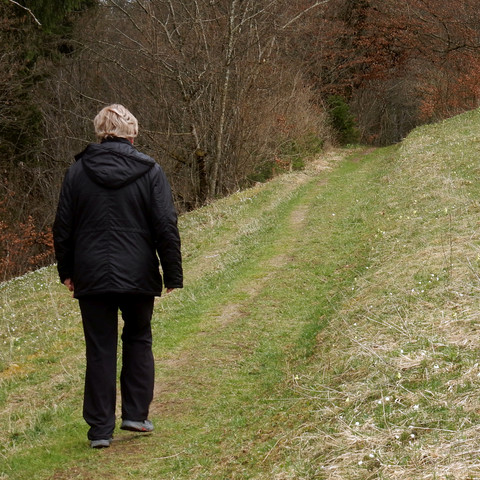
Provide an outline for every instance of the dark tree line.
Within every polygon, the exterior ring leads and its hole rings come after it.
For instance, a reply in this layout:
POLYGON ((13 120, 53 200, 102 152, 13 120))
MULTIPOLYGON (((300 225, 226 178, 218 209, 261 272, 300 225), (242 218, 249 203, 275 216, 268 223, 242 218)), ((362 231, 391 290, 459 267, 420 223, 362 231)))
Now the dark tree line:
POLYGON ((3 48, 0 71, 0 280, 51 261, 50 229, 62 175, 76 153, 93 139, 92 117, 106 103, 123 102, 140 120, 139 147, 162 163, 171 181, 179 210, 188 210, 254 182, 268 178, 279 168, 301 168, 304 156, 318 152, 324 145, 336 141, 387 144, 401 140, 415 125, 441 119, 478 106, 480 24, 474 0, 404 0, 110 0, 0 0, 0 40, 3 48))
POLYGON ((383 145, 399 142, 414 126, 448 117, 479 106, 480 19, 478 15, 478 3, 474 0, 405 0, 401 2, 394 0, 332 0, 315 12, 316 20, 307 25, 304 33, 295 46, 305 53, 305 67, 320 96, 326 100, 333 95, 342 97, 355 115, 362 141, 383 145), (310 44, 305 40, 314 38, 310 44))
POLYGON ((49 100, 45 93, 44 84, 47 78, 51 78, 64 57, 72 53, 72 34, 76 17, 82 11, 96 5, 95 0, 32 0, 28 2, 0 0, 0 42, 1 48, 0 77, 0 281, 51 261, 51 242, 49 231, 59 169, 65 164, 55 151, 48 148, 49 135, 48 120, 44 114, 44 106, 49 100))

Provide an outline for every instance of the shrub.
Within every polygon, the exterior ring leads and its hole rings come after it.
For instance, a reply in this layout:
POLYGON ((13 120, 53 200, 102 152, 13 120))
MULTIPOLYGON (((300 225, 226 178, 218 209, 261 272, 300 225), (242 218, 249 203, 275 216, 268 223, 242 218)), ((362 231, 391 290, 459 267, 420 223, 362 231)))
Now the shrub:
MULTIPOLYGON (((45 229, 41 230, 36 227, 33 217, 29 216, 25 221, 17 224, 4 220, 0 220, 0 281, 4 281, 27 272, 48 264, 53 261, 53 240, 51 232, 45 229)), ((0 203, 0 217, 6 218, 5 200, 0 203)))
POLYGON ((350 110, 349 106, 343 97, 334 95, 327 98, 328 109, 331 125, 337 136, 338 141, 342 144, 353 144, 358 142, 360 135, 356 125, 355 119, 350 110))

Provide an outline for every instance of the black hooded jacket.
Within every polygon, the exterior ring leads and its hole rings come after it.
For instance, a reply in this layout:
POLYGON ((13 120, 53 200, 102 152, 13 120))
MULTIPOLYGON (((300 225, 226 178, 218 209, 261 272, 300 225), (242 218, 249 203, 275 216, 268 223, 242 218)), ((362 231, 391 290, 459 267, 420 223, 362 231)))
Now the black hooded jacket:
POLYGON ((68 170, 64 179, 53 229, 55 251, 60 279, 62 283, 69 278, 73 280, 75 297, 107 293, 128 293, 152 295, 161 295, 162 277, 159 270, 159 258, 161 263, 165 288, 182 288, 183 282, 180 240, 170 186, 162 169, 153 159, 135 149, 126 138, 110 138, 99 144, 91 144, 81 153, 76 156, 76 162, 68 170))

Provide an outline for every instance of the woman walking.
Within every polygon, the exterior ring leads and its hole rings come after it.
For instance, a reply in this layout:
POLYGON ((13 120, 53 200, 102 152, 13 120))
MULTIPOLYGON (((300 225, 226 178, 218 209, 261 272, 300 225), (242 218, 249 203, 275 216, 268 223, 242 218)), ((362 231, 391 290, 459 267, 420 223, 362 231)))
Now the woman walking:
POLYGON ((114 104, 102 109, 94 119, 94 128, 101 143, 88 145, 86 149, 75 157, 76 161, 68 170, 64 178, 53 228, 55 252, 60 279, 79 301, 86 344, 86 371, 83 414, 89 427, 88 436, 92 448, 110 447, 115 424, 118 311, 121 312, 124 323, 122 334, 122 367, 120 379, 122 407, 122 429, 147 432, 154 430, 148 417, 149 407, 153 397, 154 379, 151 322, 155 296, 160 296, 164 285, 168 293, 183 286, 180 240, 170 186, 162 169, 153 159, 137 150, 133 145, 138 129, 137 119, 122 105, 114 104), (163 279, 159 269, 161 263, 163 279))

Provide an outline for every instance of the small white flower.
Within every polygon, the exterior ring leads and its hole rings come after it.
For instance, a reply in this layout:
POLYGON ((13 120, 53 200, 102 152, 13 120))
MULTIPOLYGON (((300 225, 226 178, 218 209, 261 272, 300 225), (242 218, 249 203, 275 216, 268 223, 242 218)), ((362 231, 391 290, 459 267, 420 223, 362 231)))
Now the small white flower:
POLYGON ((419 410, 419 405, 417 404, 418 405, 414 405, 413 408, 415 410, 419 410))

